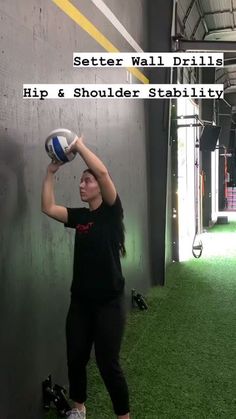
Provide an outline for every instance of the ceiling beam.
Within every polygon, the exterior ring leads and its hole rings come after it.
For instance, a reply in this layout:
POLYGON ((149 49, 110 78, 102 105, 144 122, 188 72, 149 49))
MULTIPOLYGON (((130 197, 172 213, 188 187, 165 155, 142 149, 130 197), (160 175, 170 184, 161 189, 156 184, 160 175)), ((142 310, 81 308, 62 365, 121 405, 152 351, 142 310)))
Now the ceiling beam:
POLYGON ((232 30, 235 26, 235 20, 234 13, 233 0, 231 0, 231 9, 232 23, 232 30))
POLYGON ((183 19, 183 24, 185 28, 185 26, 186 22, 192 10, 194 5, 195 5, 196 1, 197 0, 192 0, 189 6, 183 19))
POLYGON ((236 85, 236 83, 231 83, 234 82, 236 81, 236 78, 229 78, 230 84, 232 85, 236 85))
MULTIPOLYGON (((228 71, 221 74, 223 75, 224 74, 235 74, 236 72, 236 68, 235 70, 230 71, 226 70, 228 71)), ((216 71, 218 72, 220 70, 217 69, 216 71)))
POLYGON ((182 33, 183 36, 185 34, 185 30, 183 29, 185 29, 183 25, 183 23, 180 18, 178 14, 177 15, 177 21, 179 25, 180 29, 182 33))
MULTIPOLYGON (((233 60, 232 58, 232 61, 228 62, 224 62, 224 68, 232 68, 236 67, 236 59, 233 60)), ((234 71, 233 71, 231 72, 236 72, 234 71)))
POLYGON ((186 12, 182 22, 180 22, 185 34, 186 23, 190 14, 193 9, 193 8, 196 4, 196 7, 198 11, 199 16, 200 16, 195 26, 191 35, 191 39, 194 38, 196 32, 198 28, 200 23, 202 22, 205 30, 204 38, 208 32, 208 28, 206 22, 204 18, 204 14, 201 6, 199 2, 199 0, 192 0, 186 12))
POLYGON ((205 15, 201 4, 200 0, 197 0, 197 5, 199 13, 201 16, 204 27, 205 28, 205 32, 204 36, 205 38, 205 35, 209 33, 209 30, 205 19, 205 15))
POLYGON ((233 85, 229 87, 224 90, 224 94, 226 94, 235 93, 236 91, 236 85, 233 85))
POLYGON ((175 42, 176 40, 178 44, 177 47, 177 51, 209 51, 224 52, 229 51, 236 52, 236 42, 234 41, 217 41, 211 40, 213 41, 201 40, 189 40, 175 37, 175 42))
POLYGON ((202 18, 200 15, 199 18, 195 26, 191 35, 191 39, 194 39, 195 33, 196 33, 199 26, 202 20, 202 18))
POLYGON ((222 14, 236 12, 236 9, 232 8, 230 9, 218 10, 210 12, 206 12, 205 11, 204 16, 211 16, 217 14, 222 14))
POLYGON ((218 34, 222 33, 223 34, 227 32, 231 32, 231 33, 235 31, 236 29, 236 28, 232 28, 232 26, 228 26, 230 27, 219 27, 215 29, 211 30, 209 30, 208 35, 220 33, 218 34))

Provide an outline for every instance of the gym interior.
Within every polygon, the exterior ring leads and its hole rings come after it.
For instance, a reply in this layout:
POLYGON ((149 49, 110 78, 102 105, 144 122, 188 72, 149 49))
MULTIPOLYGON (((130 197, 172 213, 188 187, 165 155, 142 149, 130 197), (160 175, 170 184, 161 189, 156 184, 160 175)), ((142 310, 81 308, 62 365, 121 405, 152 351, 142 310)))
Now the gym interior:
MULTIPOLYGON (((1 238, 0 271, 1 342, 0 375, 1 385, 0 418, 5 419, 24 419, 57 418, 55 410, 45 411, 42 405, 42 383, 50 373, 55 382, 67 387, 64 324, 68 307, 72 268, 74 232, 43 215, 40 205, 42 180, 49 162, 44 145, 48 133, 59 126, 84 135, 85 142, 102 160, 111 174, 122 201, 125 217, 127 257, 121 261, 126 283, 126 303, 130 318, 122 355, 131 389, 131 418, 161 419, 236 418, 235 396, 232 391, 235 384, 235 320, 236 284, 235 280, 236 186, 236 1, 188 0, 34 0, 10 1, 0 0, 0 90, 0 190, 1 238), (98 99, 23 99, 22 86, 28 84, 72 83, 85 84, 179 84, 224 84, 224 99, 98 99), (100 52, 224 52, 224 67, 150 67, 134 69, 128 68, 73 68, 73 52, 100 52), (148 309, 142 311, 133 300, 133 289, 147 301, 148 309), (203 344, 210 335, 208 351, 203 344), (183 350, 189 355, 179 360, 183 350), (171 358, 176 350, 176 358, 171 358)), ((86 164, 78 157, 58 172, 55 182, 57 203, 70 207, 82 205, 79 195, 79 181, 86 164)), ((91 396, 89 417, 101 419, 114 417, 105 391, 91 366, 90 376, 91 396), (105 407, 101 417, 95 413, 98 405, 105 407)))

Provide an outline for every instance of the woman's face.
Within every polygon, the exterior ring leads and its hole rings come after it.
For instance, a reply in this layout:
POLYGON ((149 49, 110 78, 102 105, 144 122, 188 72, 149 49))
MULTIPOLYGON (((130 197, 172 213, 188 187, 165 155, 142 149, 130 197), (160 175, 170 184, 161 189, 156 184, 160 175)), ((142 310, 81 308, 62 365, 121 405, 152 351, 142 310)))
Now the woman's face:
POLYGON ((82 175, 80 182, 80 192, 81 200, 85 202, 88 202, 98 197, 101 193, 99 185, 96 179, 93 175, 88 172, 84 172, 82 175))

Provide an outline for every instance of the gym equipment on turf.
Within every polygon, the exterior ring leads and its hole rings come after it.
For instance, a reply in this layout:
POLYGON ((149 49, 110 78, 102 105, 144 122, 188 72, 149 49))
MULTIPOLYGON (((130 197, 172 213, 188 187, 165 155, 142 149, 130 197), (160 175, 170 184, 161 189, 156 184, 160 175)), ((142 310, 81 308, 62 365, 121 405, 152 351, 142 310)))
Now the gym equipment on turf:
POLYGON ((135 302, 136 303, 139 309, 143 310, 148 309, 147 303, 146 302, 144 298, 140 293, 136 293, 135 289, 132 289, 132 305, 133 307, 135 302))
POLYGON ((50 374, 45 381, 42 382, 43 404, 44 409, 48 411, 50 408, 51 402, 53 402, 57 410, 57 412, 60 417, 63 417, 67 414, 65 413, 71 409, 71 407, 66 396, 66 389, 60 385, 56 384, 52 387, 52 379, 50 374))

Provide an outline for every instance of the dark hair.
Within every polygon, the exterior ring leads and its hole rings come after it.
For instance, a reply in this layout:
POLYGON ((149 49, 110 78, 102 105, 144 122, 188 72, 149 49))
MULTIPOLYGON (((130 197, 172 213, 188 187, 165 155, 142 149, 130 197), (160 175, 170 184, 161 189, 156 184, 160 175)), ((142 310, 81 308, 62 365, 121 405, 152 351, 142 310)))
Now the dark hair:
POLYGON ((88 172, 94 176, 97 181, 97 176, 96 175, 92 169, 88 168, 89 169, 86 169, 82 172, 84 173, 88 172))
MULTIPOLYGON (((120 220, 120 222, 117 229, 118 231, 118 236, 120 237, 119 248, 120 255, 124 258, 127 254, 125 246, 125 231, 126 233, 125 226, 123 220, 124 216, 123 211, 123 207, 122 210, 120 220)), ((83 173, 87 172, 93 175, 96 180, 97 180, 97 176, 96 175, 92 169, 88 168, 83 171, 83 173)))

